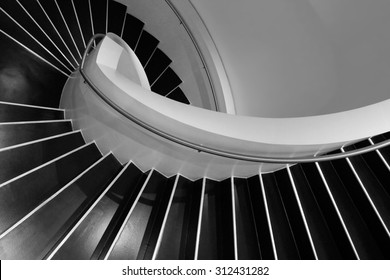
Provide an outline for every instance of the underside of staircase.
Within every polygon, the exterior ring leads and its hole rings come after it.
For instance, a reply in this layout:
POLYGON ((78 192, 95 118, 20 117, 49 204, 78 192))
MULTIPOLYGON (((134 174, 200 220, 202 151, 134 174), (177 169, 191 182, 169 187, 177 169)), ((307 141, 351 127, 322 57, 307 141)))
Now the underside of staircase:
MULTIPOLYGON (((1 0, 0 6, 0 259, 286 259, 390 259, 390 147, 360 156, 327 162, 293 165, 273 173, 255 174, 248 178, 231 177, 221 181, 205 178, 192 181, 178 174, 168 178, 152 167, 144 173, 130 159, 124 166, 110 153, 102 155, 95 142, 85 143, 82 131, 73 130, 72 121, 59 106, 63 86, 71 73, 77 70, 88 40, 95 34, 111 32, 121 36, 136 53, 147 75, 153 92, 186 104, 191 103, 180 88, 182 80, 171 65, 173 61, 158 46, 160 41, 147 30, 147 24, 131 15, 131 8, 110 0, 1 0)), ((389 139, 390 134, 386 133, 342 149, 347 151, 389 139)))

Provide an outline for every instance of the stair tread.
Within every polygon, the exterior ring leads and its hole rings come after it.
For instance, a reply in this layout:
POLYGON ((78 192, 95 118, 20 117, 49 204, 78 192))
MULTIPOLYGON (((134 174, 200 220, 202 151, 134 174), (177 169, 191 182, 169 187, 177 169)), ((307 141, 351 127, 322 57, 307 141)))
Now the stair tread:
POLYGON ((341 259, 341 253, 335 242, 332 234, 318 204, 317 200, 312 191, 311 185, 308 181, 306 175, 299 164, 290 168, 293 180, 297 190, 310 233, 317 256, 320 259, 341 259))
POLYGON ((80 29, 77 15, 73 7, 73 2, 75 1, 69 0, 60 0, 62 1, 57 1, 57 3, 66 23, 66 25, 69 30, 71 34, 71 36, 80 54, 84 53, 85 47, 85 43, 80 29))
POLYGON ((76 0, 78 1, 73 1, 78 19, 80 23, 80 25, 85 43, 86 45, 91 38, 92 38, 93 34, 92 32, 91 15, 89 4, 89 0, 76 0))
POLYGON ((127 44, 129 45, 132 50, 134 50, 142 31, 144 26, 144 23, 137 18, 128 13, 127 12, 126 16, 124 28, 123 32, 122 37, 127 44))
POLYGON ((5 185, 0 188, 1 210, 2 222, 0 226, 0 232, 3 232, 12 225, 16 223, 36 207, 68 183, 93 163, 99 159, 100 154, 95 145, 87 145, 73 153, 52 162, 5 185))
POLYGON ((344 161, 336 161, 332 162, 327 162, 319 163, 324 174, 332 194, 336 203, 356 249, 361 259, 371 259, 382 255, 378 246, 373 236, 366 218, 365 215, 371 216, 371 213, 365 213, 366 209, 361 208, 361 206, 355 195, 350 193, 350 189, 356 184, 351 181, 345 181, 345 176, 348 169, 346 163, 343 163, 344 167, 341 168, 339 164, 344 161))
POLYGON ((69 31, 68 31, 66 23, 62 17, 61 12, 55 1, 46 0, 44 1, 40 1, 40 3, 47 16, 48 16, 61 36, 61 37, 72 54, 78 65, 81 60, 81 55, 69 31))
POLYGON ((181 176, 180 175, 176 188, 172 203, 167 218, 166 224, 163 230, 159 249, 156 256, 156 259, 163 260, 177 260, 181 259, 192 260, 195 258, 196 242, 198 227, 199 214, 202 190, 202 179, 193 182, 181 176))
POLYGON ((232 196, 230 184, 230 177, 222 182, 206 179, 205 186, 204 200, 202 212, 202 217, 200 237, 199 243, 198 260, 222 259, 227 260, 231 260, 235 258, 234 245, 233 213, 232 208, 232 196))
POLYGON ((37 108, 22 106, 15 104, 6 104, 0 102, 0 122, 12 122, 23 121, 46 120, 56 120, 64 118, 64 111, 45 109, 41 108, 37 108))
MULTIPOLYGON (((69 50, 60 36, 53 27, 49 19, 46 15, 45 12, 40 4, 41 0, 38 4, 38 1, 24 0, 18 0, 21 4, 28 12, 44 32, 51 40, 57 48, 61 51, 62 55, 61 56, 66 58, 66 60, 71 66, 72 64, 73 69, 77 68, 77 62, 71 51, 69 50)), ((79 0, 75 2, 79 2, 79 0)))
POLYGON ((154 52, 148 63, 145 68, 145 71, 147 75, 150 84, 153 84, 156 79, 162 74, 165 69, 169 66, 172 61, 161 49, 157 48, 154 52))
POLYGON ((60 242, 62 237, 66 235, 67 231, 71 228, 105 188, 118 171, 120 164, 112 154, 106 157, 95 165, 89 171, 79 178, 49 202, 12 231, 2 239, 0 240, 3 250, 2 254, 8 258, 23 259, 41 259, 48 256, 53 248, 60 242), (26 246, 26 242, 32 235, 37 242, 26 246))
POLYGON ((15 123, 8 123, 0 124, 0 148, 3 148, 27 142, 44 138, 72 131, 72 126, 70 121, 52 121, 48 122, 37 122, 15 123))
POLYGON ((106 31, 111 32, 116 34, 121 37, 122 29, 122 28, 124 24, 127 8, 127 6, 118 2, 111 0, 109 0, 108 5, 108 30, 106 31))
POLYGON ((111 188, 97 204, 58 251, 54 256, 53 259, 90 259, 101 242, 107 230, 114 228, 113 222, 112 221, 129 194, 133 192, 137 192, 137 185, 142 184, 142 173, 135 165, 131 164, 124 171, 111 188))
POLYGON ((156 206, 157 208, 160 202, 156 199, 166 190, 168 178, 159 173, 154 170, 144 189, 131 214, 117 240, 109 256, 109 259, 137 259, 139 252, 145 244, 144 237, 151 225, 148 221, 153 221, 153 217, 155 216, 156 206), (133 237, 129 240, 128 236, 132 236, 133 237))
POLYGON ((1 184, 13 178, 45 163, 56 158, 81 146, 85 143, 80 132, 77 132, 54 138, 43 141, 36 142, 28 145, 24 145, 13 149, 8 149, 0 152, 0 184, 1 184))
POLYGON ((159 94, 164 96, 168 94, 174 89, 181 84, 181 80, 178 76, 172 69, 171 67, 168 67, 164 72, 158 79, 151 87, 151 90, 159 94))
POLYGON ((144 67, 148 61, 151 57, 156 48, 159 43, 159 40, 155 38, 155 37, 145 30, 143 30, 141 34, 138 42, 136 46, 135 52, 139 60, 144 67))
POLYGON ((182 91, 179 87, 175 89, 170 93, 166 96, 166 97, 176 101, 179 102, 190 105, 190 101, 187 98, 183 91, 182 91))
MULTIPOLYGON (((41 30, 37 25, 25 11, 21 5, 17 2, 13 0, 3 0, 0 5, 10 16, 30 34, 41 44, 47 49, 47 54, 46 58, 50 59, 50 61, 57 66, 62 70, 67 71, 67 69, 71 70, 72 65, 68 64, 68 62, 62 57, 60 52, 45 34, 41 30), (49 55, 50 52, 53 55, 49 55)), ((10 30, 5 28, 4 32, 13 32, 10 30)), ((12 33, 17 37, 17 32, 12 33)), ((4 28, 7 26, 2 24, 2 27, 4 28)))
POLYGON ((0 84, 0 101, 12 102, 16 103, 34 105, 48 107, 58 107, 62 89, 67 77, 48 64, 26 50, 21 46, 0 32, 0 50, 2 53, 0 60, 0 69, 2 73, 2 82, 0 84))
POLYGON ((107 0, 93 0, 95 1, 90 1, 91 7, 92 18, 94 34, 100 33, 105 34, 106 34, 106 25, 107 17, 106 19, 107 7, 107 0))

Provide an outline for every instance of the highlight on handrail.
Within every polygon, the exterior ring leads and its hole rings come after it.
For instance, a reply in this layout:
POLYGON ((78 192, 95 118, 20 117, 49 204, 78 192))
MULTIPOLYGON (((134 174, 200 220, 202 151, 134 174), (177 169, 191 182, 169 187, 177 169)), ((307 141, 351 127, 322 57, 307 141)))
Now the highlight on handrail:
POLYGON ((256 156, 234 153, 201 145, 176 137, 148 124, 124 110, 106 96, 91 80, 84 71, 84 67, 86 59, 91 48, 96 39, 102 38, 106 36, 105 34, 95 34, 89 41, 83 54, 81 63, 79 69, 80 73, 86 82, 97 95, 111 107, 126 118, 147 130, 165 139, 186 147, 202 152, 214 155, 232 159, 253 162, 265 163, 282 164, 321 162, 346 158, 360 155, 380 149, 385 147, 390 146, 390 139, 365 147, 350 151, 333 154, 319 156, 301 157, 293 157, 289 158, 285 157, 270 157, 256 156))

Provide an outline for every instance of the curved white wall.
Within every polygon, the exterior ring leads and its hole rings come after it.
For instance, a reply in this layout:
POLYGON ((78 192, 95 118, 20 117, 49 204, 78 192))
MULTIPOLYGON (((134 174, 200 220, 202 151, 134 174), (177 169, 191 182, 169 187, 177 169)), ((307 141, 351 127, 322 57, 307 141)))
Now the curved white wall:
POLYGON ((228 0, 187 0, 192 3, 203 20, 214 41, 224 64, 231 86, 237 114, 266 117, 293 117, 325 114, 353 109, 387 99, 390 91, 390 1, 386 0, 260 0, 244 0, 240 1, 228 0))

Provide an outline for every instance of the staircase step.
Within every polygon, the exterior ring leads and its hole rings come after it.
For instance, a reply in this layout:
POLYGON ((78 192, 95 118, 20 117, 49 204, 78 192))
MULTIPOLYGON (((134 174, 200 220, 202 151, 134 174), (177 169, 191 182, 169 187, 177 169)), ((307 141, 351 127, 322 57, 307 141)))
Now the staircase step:
POLYGON ((99 159, 100 154, 95 145, 90 144, 81 147, 41 166, 12 180, 1 185, 0 192, 0 198, 1 200, 0 209, 2 220, 0 227, 0 232, 3 233, 10 227, 16 223, 35 208, 59 190, 65 185, 89 166, 99 159))
POLYGON ((62 110, 47 108, 43 108, 28 106, 22 104, 10 103, 0 101, 0 123, 7 122, 34 121, 45 120, 58 120, 64 118, 64 111, 62 110))
POLYGON ((126 16, 125 23, 122 36, 123 40, 129 45, 132 50, 134 50, 136 46, 144 26, 144 23, 138 19, 131 15, 127 13, 126 16))
POLYGON ((17 146, 16 148, 0 151, 0 185, 5 182, 58 157, 75 149, 83 145, 84 141, 80 132, 73 132, 51 138, 46 140, 34 142, 32 144, 17 146))
POLYGON ((48 17, 53 24, 63 40, 67 47, 71 52, 73 56, 79 65, 81 59, 81 54, 78 49, 76 44, 69 30, 57 3, 56 1, 50 0, 40 0, 39 2, 48 17))
MULTIPOLYGON (((390 186, 388 182, 390 182, 390 167, 388 163, 385 158, 387 152, 389 151, 381 149, 381 150, 363 154, 361 157, 367 165, 367 167, 380 183, 388 195, 390 195, 390 186)), ((363 141, 354 145, 355 148, 361 148, 372 144, 368 141, 363 141)))
POLYGON ((235 208, 237 228, 237 237, 238 259, 248 260, 251 259, 275 259, 269 225, 269 222, 267 218, 266 208, 262 191, 262 187, 260 181, 260 177, 257 175, 247 179, 241 178, 234 178, 235 204, 235 208))
POLYGON ((323 162, 319 164, 333 197, 334 201, 337 206, 346 228, 350 236, 359 258, 362 259, 371 259, 384 258, 380 248, 382 245, 374 240, 375 233, 372 233, 372 223, 369 219, 373 217, 372 212, 369 208, 364 208, 367 204, 363 198, 363 203, 361 204, 358 198, 359 196, 350 193, 350 189, 359 188, 354 181, 353 174, 348 174, 350 171, 348 166, 345 160, 339 160, 341 161, 323 162), (345 171, 348 176, 344 176, 345 171))
POLYGON ((90 1, 92 18, 94 34, 100 33, 105 34, 107 33, 107 6, 108 0, 92 0, 94 1, 90 1))
POLYGON ((61 1, 56 1, 63 17, 66 24, 67 29, 69 30, 71 34, 72 40, 75 44, 80 54, 84 54, 83 53, 86 47, 80 25, 79 24, 79 20, 75 11, 73 3, 75 1, 71 0, 59 0, 61 1))
POLYGON ((151 90, 161 95, 166 96, 178 86, 182 83, 181 79, 178 76, 172 69, 172 68, 168 67, 160 77, 156 81, 151 87, 151 90))
POLYGON ((120 164, 111 153, 91 166, 91 168, 76 180, 67 185, 65 189, 0 240, 0 254, 2 258, 21 259, 42 259, 48 256, 51 252, 67 233, 72 228, 108 185, 120 168, 120 164), (33 235, 35 242, 28 242, 33 235))
MULTIPOLYGON (((290 168, 291 175, 299 197, 305 217, 316 254, 318 259, 341 259, 342 257, 341 252, 328 225, 323 213, 316 198, 312 190, 314 188, 318 189, 323 185, 316 185, 321 179, 319 175, 315 178, 317 180, 309 182, 305 172, 303 170, 301 165, 296 165, 290 168)), ((315 173, 310 173, 312 180, 315 173)), ((350 255, 347 257, 354 257, 350 255)), ((315 172, 315 167, 314 170, 310 170, 315 172)))
POLYGON ((8 37, 0 31, 0 50, 2 54, 0 61, 0 70, 2 74, 2 82, 0 82, 0 101, 50 107, 58 107, 62 89, 67 77, 45 62, 39 59, 33 54, 26 51, 26 49, 8 37))
POLYGON ((88 214, 67 238, 62 246, 55 253, 52 259, 91 259, 93 255, 101 255, 103 248, 112 243, 113 239, 109 238, 115 230, 121 224, 118 219, 126 203, 131 197, 135 198, 139 192, 146 178, 142 172, 133 164, 128 164, 113 182, 113 184, 104 195, 91 210, 88 214))
POLYGON ((150 259, 150 252, 153 252, 155 248, 159 230, 162 223, 162 213, 164 213, 173 187, 174 177, 169 179, 156 171, 152 171, 148 179, 142 189, 142 193, 138 200, 135 201, 136 205, 128 214, 123 228, 117 237, 116 241, 108 258, 111 259, 150 259))
MULTIPOLYGON (((48 55, 44 56, 52 63, 58 67, 65 72, 69 72, 73 71, 72 66, 62 57, 61 53, 50 40, 42 31, 39 27, 35 22, 23 8, 19 3, 14 0, 4 0, 0 2, 0 7, 16 22, 12 26, 8 26, 7 30, 6 25, 2 25, 2 29, 3 27, 7 33, 12 32, 9 28, 13 28, 17 25, 20 25, 18 33, 23 33, 22 28, 26 30, 41 46, 41 49, 44 49, 48 55)), ((13 32, 14 36, 17 36, 16 32, 13 32)), ((18 36, 13 38, 18 39, 18 36)))
POLYGON ((157 48, 150 59, 145 68, 145 71, 147 75, 150 84, 153 84, 158 77, 163 73, 165 69, 169 66, 172 61, 161 49, 157 48))
POLYGON ((159 43, 159 41, 155 37, 145 30, 143 30, 141 34, 138 42, 136 46, 135 52, 138 58, 142 65, 142 66, 146 67, 145 66, 153 54, 159 43))
POLYGON ((300 259, 300 253, 295 238, 296 232, 293 231, 292 224, 290 223, 290 219, 294 219, 293 213, 289 214, 284 204, 284 200, 278 185, 283 183, 276 179, 275 175, 272 173, 262 174, 265 193, 268 206, 274 240, 277 254, 276 258, 281 260, 284 259, 300 259))
POLYGON ((190 102, 189 101, 182 90, 178 87, 175 89, 170 93, 166 96, 166 97, 181 103, 188 104, 189 106, 190 102))
MULTIPOLYGON (((305 176, 314 198, 309 198, 311 203, 311 208, 305 211, 307 214, 308 222, 314 224, 310 226, 317 251, 320 259, 328 258, 329 259, 356 259, 355 249, 350 239, 348 230, 345 227, 343 219, 339 213, 338 206, 335 204, 333 196, 327 184, 327 179, 323 178, 324 174, 320 174, 321 170, 319 164, 314 163, 312 164, 306 164, 298 165, 291 170, 295 179, 298 174, 294 171, 300 167, 302 170, 299 176, 305 176), (316 223, 320 223, 317 230, 323 230, 324 232, 317 233, 317 235, 326 235, 318 240, 316 240, 314 230, 317 226, 316 223), (329 231, 331 236, 325 234, 329 231), (315 203, 319 206, 313 205, 315 203), (316 215, 313 217, 313 213, 316 215)), ((302 190, 298 180, 296 181, 298 192, 302 190)), ((302 202, 305 207, 308 204, 303 200, 302 202)))
POLYGON ((221 182, 213 181, 215 180, 205 179, 205 187, 200 235, 199 248, 197 259, 202 260, 225 260, 223 259, 230 260, 235 259, 234 240, 232 193, 229 178, 221 182))
MULTIPOLYGON (((378 230, 375 231, 377 235, 378 240, 381 244, 382 248, 386 248, 387 251, 390 252, 390 197, 382 185, 378 180, 375 175, 367 165, 362 156, 355 156, 347 159, 348 164, 355 178, 354 184, 356 183, 355 187, 352 191, 357 199, 363 200, 369 210, 365 210, 370 212, 371 208, 375 214, 372 218, 378 221, 378 230)), ((353 147, 346 147, 344 151, 348 151, 354 149, 353 147)), ((373 228, 377 225, 376 225, 372 224, 373 228)))
POLYGON ((92 37, 93 36, 92 29, 92 21, 90 7, 89 0, 76 0, 78 1, 73 1, 73 2, 78 20, 80 24, 81 29, 85 44, 87 44, 92 37))
MULTIPOLYGON (((24 0, 18 0, 21 4, 27 11, 44 32, 47 36, 51 40, 53 45, 60 50, 62 58, 63 56, 69 64, 72 65, 73 69, 77 68, 77 61, 63 39, 52 25, 52 24, 42 7, 38 1, 24 0)), ((79 0, 75 2, 79 2, 79 0)))
POLYGON ((22 143, 27 142, 60 134, 72 131, 72 126, 70 121, 66 120, 62 121, 47 121, 25 122, 1 123, 0 126, 0 149, 11 146, 17 145, 22 143))
POLYGON ((122 34, 122 30, 125 22, 125 18, 127 9, 127 6, 125 5, 112 0, 109 0, 108 5, 108 32, 111 32, 116 34, 119 36, 123 35, 122 34))
POLYGON ((0 8, 0 22, 1 30, 5 32, 9 36, 24 46, 29 50, 42 58, 64 74, 67 75, 71 73, 71 70, 63 65, 57 61, 53 55, 48 50, 48 49, 41 44, 35 39, 33 34, 29 34, 24 28, 24 30, 6 13, 0 8))
POLYGON ((172 203, 169 210, 165 225, 161 230, 161 242, 155 253, 156 255, 156 259, 165 260, 177 260, 181 259, 190 260, 194 260, 195 256, 196 244, 199 220, 200 206, 202 191, 202 179, 193 182, 181 176, 180 176, 177 183, 172 203))

